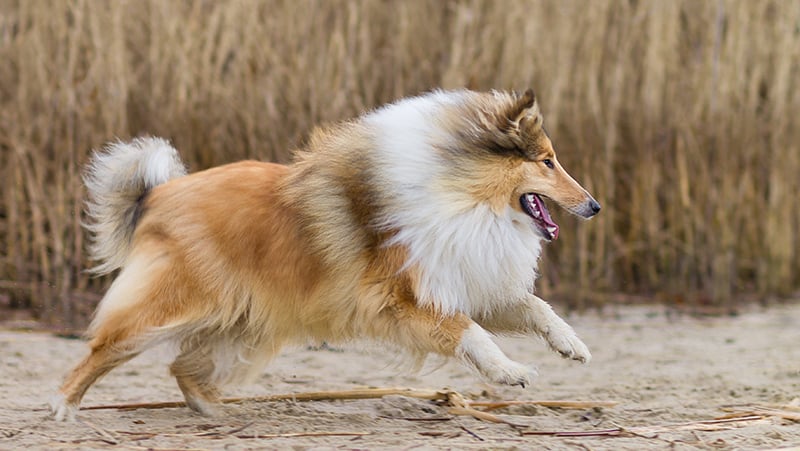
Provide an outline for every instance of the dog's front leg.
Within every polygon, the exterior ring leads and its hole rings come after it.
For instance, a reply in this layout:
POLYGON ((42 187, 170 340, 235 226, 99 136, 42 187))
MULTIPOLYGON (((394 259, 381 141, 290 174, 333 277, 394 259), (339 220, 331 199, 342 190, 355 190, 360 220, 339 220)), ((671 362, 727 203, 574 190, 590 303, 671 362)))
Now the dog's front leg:
POLYGON ((468 328, 463 331, 459 344, 456 348, 455 353, 458 358, 469 366, 477 370, 486 378, 496 383, 511 385, 519 385, 523 387, 530 384, 531 379, 537 375, 534 369, 513 361, 508 358, 492 340, 488 332, 479 325, 473 322, 468 328))
POLYGON ((565 357, 586 363, 591 360, 591 354, 586 346, 578 337, 573 328, 555 313, 550 305, 539 297, 531 294, 516 304, 506 307, 500 311, 476 317, 475 320, 489 331, 500 334, 536 334, 543 338, 553 350, 565 357))
POLYGON ((443 316, 429 308, 419 307, 410 303, 400 303, 385 309, 377 321, 373 323, 373 334, 396 343, 404 348, 423 355, 431 352, 450 357, 456 357, 467 366, 476 370, 490 381, 501 384, 527 386, 536 374, 533 369, 509 359, 492 340, 490 334, 479 325, 465 315, 460 313, 450 316, 443 316))

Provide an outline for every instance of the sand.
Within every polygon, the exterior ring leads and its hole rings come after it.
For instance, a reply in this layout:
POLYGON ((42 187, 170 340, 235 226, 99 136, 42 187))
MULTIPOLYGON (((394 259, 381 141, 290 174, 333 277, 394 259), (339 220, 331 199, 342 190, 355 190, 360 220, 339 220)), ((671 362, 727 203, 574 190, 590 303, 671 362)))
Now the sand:
MULTIPOLYGON (((449 406, 400 395, 364 400, 249 402, 223 405, 221 415, 211 418, 198 416, 186 408, 83 410, 73 424, 52 421, 44 407, 66 371, 86 353, 85 341, 60 338, 44 332, 0 331, 0 449, 500 449, 587 449, 594 450, 687 449, 770 449, 800 447, 800 422, 780 417, 781 412, 757 410, 758 416, 742 416, 758 407, 783 406, 783 417, 800 414, 800 368, 800 305, 753 308, 736 316, 700 318, 674 314, 661 307, 618 307, 567 318, 592 350, 594 359, 588 366, 560 359, 535 338, 496 340, 512 359, 536 365, 540 377, 527 389, 489 385, 453 361, 412 373, 397 367, 396 352, 363 345, 345 345, 339 348, 285 350, 252 385, 226 388, 225 395, 242 397, 370 387, 404 387, 439 390, 447 387, 474 401, 532 400, 616 401, 615 407, 570 409, 525 405, 491 411, 509 424, 493 423, 451 413, 449 406), (530 435, 535 432, 567 432, 572 431, 607 431, 605 436, 530 435), (697 423, 733 414, 745 419, 732 422, 704 423, 697 423)), ((166 370, 166 353, 155 349, 112 371, 86 394, 84 406, 181 400, 180 392, 166 370)))

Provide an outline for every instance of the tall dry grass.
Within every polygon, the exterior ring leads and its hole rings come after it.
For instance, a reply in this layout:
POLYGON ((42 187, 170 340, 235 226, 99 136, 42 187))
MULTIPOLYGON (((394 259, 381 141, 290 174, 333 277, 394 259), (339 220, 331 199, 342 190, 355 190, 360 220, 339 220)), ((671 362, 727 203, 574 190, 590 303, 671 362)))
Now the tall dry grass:
POLYGON ((565 164, 606 207, 593 222, 579 225, 561 213, 562 239, 548 248, 540 290, 570 303, 605 302, 620 292, 668 302, 732 302, 745 296, 785 296, 800 287, 798 253, 800 141, 800 2, 787 1, 452 1, 98 1, 0 0, 0 247, 0 304, 33 309, 42 318, 63 323, 82 323, 108 281, 89 279, 80 222, 82 191, 79 171, 91 150, 116 137, 125 138, 146 133, 170 138, 194 170, 246 157, 285 161, 314 124, 350 117, 378 104, 436 87, 535 88, 541 100, 548 128, 565 164))

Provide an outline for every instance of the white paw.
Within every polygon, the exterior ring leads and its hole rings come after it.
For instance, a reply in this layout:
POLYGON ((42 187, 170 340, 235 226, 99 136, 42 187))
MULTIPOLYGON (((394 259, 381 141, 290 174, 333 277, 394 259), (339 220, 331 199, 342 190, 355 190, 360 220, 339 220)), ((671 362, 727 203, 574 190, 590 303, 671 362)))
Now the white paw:
POLYGON ((219 411, 216 404, 209 402, 198 397, 186 397, 187 405, 194 411, 201 415, 208 417, 212 417, 219 416, 219 411))
POLYGON ((490 335, 477 324, 464 331, 457 353, 463 362, 475 369, 487 379, 497 384, 528 386, 537 374, 534 369, 513 361, 507 357, 491 339, 490 335))
POLYGON ((538 375, 535 369, 506 358, 504 362, 490 362, 477 369, 488 379, 494 383, 513 386, 517 385, 523 388, 530 385, 533 379, 538 375))
POLYGON ((77 405, 67 403, 63 394, 57 393, 51 397, 49 403, 52 416, 56 422, 67 421, 71 422, 75 420, 76 413, 78 409, 77 405))
POLYGON ((583 363, 588 363, 591 359, 591 354, 588 348, 580 339, 571 327, 562 320, 560 324, 556 323, 548 327, 544 336, 551 348, 560 354, 564 357, 579 361, 583 363))

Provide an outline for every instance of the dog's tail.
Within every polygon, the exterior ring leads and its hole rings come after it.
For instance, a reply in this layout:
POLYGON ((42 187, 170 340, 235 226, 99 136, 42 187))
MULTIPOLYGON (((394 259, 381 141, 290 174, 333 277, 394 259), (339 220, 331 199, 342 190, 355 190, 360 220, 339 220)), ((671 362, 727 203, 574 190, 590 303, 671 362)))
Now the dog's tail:
POLYGON ((106 274, 122 266, 129 253, 134 230, 141 211, 141 204, 147 194, 151 189, 172 179, 186 174, 186 169, 177 152, 166 140, 150 137, 141 137, 127 143, 118 141, 109 144, 102 150, 94 153, 84 175, 84 179, 88 192, 86 211, 89 221, 83 225, 91 234, 91 243, 89 249, 90 256, 99 263, 89 271, 97 274, 106 274))

